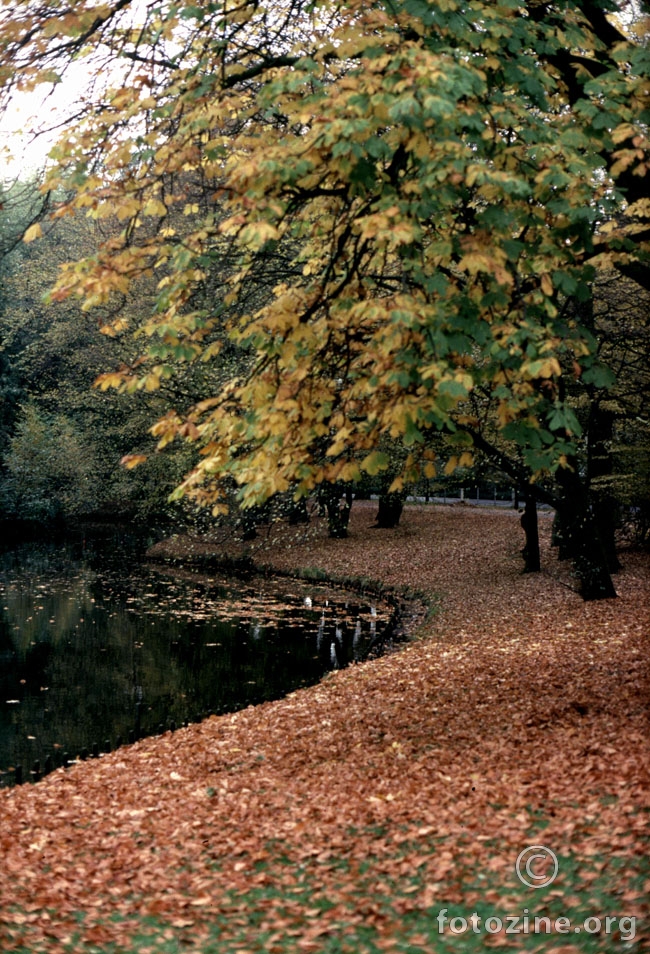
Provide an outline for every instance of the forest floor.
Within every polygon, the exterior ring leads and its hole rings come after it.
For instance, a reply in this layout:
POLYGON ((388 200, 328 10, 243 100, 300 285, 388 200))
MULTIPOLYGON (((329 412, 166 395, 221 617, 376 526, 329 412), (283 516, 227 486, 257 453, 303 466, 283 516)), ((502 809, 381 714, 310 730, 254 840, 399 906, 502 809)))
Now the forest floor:
MULTIPOLYGON (((321 521, 296 529, 271 527, 249 549, 255 560, 285 569, 318 568, 338 577, 362 577, 426 592, 436 607, 401 651, 333 673, 317 685, 268 703, 155 737, 0 794, 0 951, 87 954, 211 954, 259 952, 399 952, 476 951, 492 947, 551 952, 650 950, 649 554, 623 552, 617 599, 585 604, 576 593, 570 571, 549 548, 550 518, 542 515, 543 572, 522 575, 522 533, 516 512, 468 507, 408 506, 397 530, 372 529, 374 510, 354 504, 348 540, 329 541, 321 521)), ((166 546, 176 555, 243 550, 216 538, 179 539, 166 546)))

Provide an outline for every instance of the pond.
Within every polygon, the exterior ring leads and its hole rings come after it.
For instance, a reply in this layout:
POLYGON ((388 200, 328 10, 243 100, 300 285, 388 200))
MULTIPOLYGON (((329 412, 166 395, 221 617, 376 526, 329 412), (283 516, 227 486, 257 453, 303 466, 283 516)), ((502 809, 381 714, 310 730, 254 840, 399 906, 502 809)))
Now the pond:
POLYGON ((390 638, 392 607, 314 582, 259 578, 237 579, 146 563, 136 542, 124 537, 60 543, 24 543, 0 554, 0 786, 37 777, 54 767, 106 751, 140 737, 275 698, 320 680, 327 671, 364 658, 390 638))

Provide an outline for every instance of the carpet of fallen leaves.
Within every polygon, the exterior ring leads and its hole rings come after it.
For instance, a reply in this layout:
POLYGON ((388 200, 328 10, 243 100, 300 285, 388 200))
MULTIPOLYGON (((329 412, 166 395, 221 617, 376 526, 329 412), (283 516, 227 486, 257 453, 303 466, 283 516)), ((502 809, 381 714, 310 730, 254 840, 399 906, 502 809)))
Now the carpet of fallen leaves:
MULTIPOLYGON (((319 521, 304 529, 266 530, 252 548, 254 559, 286 569, 318 567, 334 575, 361 576, 429 592, 439 606, 402 651, 336 673, 288 697, 137 743, 0 795, 0 951, 5 952, 168 952, 396 951, 479 950, 492 947, 559 952, 650 949, 648 676, 650 620, 647 553, 623 552, 617 599, 585 604, 575 591, 570 571, 549 548, 550 518, 542 515, 543 573, 522 575, 522 534, 517 513, 465 507, 408 507, 397 530, 372 529, 373 510, 354 504, 349 540, 329 541, 319 521), (515 877, 515 860, 530 845, 546 845, 558 855, 559 875, 544 889, 525 888, 515 877), (544 935, 506 933, 507 917, 523 914, 570 918, 571 931, 544 935), (440 933, 436 916, 444 908, 448 917, 492 916, 491 930, 440 933), (636 919, 634 936, 613 926, 606 934, 605 917, 636 919), (588 930, 575 930, 588 917, 588 930)), ((178 552, 215 547, 214 540, 176 541, 178 552)))

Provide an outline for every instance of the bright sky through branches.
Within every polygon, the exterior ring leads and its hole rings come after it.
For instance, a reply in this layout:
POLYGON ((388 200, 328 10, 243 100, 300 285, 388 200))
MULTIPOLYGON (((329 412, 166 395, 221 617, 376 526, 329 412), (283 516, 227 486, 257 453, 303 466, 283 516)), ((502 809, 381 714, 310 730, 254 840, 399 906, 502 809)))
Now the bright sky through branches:
MULTIPOLYGON (((107 60, 102 58, 101 67, 98 71, 92 56, 71 62, 61 61, 62 73, 60 83, 44 83, 31 92, 13 91, 10 102, 0 112, 0 181, 9 181, 36 173, 47 165, 49 152, 62 135, 65 128, 74 124, 76 118, 83 115, 85 102, 89 104, 96 100, 98 89, 103 91, 112 83, 118 83, 120 73, 113 59, 114 69, 107 69, 107 60)), ((134 0, 122 14, 133 28, 143 22, 146 14, 146 0, 134 0)), ((51 37, 53 46, 61 42, 61 35, 51 37)))
POLYGON ((60 134, 59 124, 65 120, 72 110, 79 87, 71 77, 65 82, 51 87, 45 92, 41 89, 28 93, 17 94, 15 98, 0 119, 0 160, 1 178, 6 181, 36 172, 45 166, 48 154, 60 134))

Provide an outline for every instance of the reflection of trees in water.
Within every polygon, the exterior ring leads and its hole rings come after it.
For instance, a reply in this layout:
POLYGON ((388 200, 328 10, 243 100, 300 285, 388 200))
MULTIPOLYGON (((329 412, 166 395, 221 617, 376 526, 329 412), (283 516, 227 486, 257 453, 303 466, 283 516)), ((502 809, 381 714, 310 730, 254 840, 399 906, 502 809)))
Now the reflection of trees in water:
POLYGON ((333 599, 331 591, 312 586, 309 598, 299 591, 287 596, 288 580, 278 584, 169 578, 147 567, 135 566, 125 579, 113 569, 74 560, 57 550, 21 549, 0 562, 0 652, 4 664, 0 678, 0 771, 65 751, 73 758, 96 743, 101 750, 111 743, 202 717, 209 712, 224 712, 280 696, 300 686, 316 682, 326 671, 363 658, 378 630, 388 624, 388 611, 379 619, 372 608, 349 598, 333 599))

